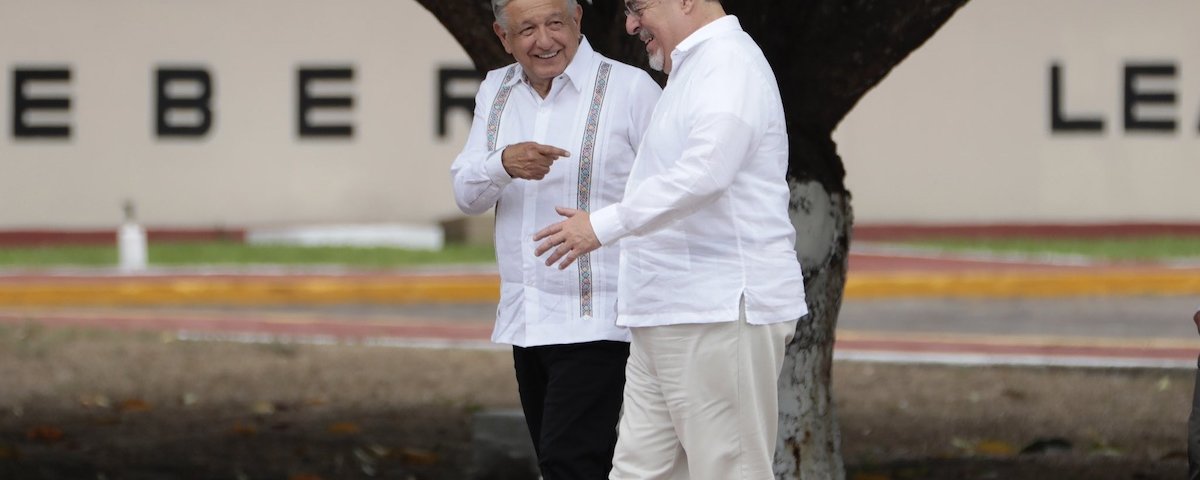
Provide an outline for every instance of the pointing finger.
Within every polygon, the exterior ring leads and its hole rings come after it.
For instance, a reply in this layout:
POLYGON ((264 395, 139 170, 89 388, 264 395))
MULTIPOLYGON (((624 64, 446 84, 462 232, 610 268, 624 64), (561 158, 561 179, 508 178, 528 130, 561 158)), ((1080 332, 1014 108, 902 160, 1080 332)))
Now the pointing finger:
POLYGON ((538 148, 539 153, 550 156, 559 157, 570 157, 570 153, 565 150, 560 148, 547 145, 539 145, 538 148))

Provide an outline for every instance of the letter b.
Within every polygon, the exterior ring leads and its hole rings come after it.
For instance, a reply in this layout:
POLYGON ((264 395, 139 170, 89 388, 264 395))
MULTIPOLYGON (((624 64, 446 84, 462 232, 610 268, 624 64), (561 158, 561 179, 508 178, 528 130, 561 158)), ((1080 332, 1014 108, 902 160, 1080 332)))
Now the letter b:
POLYGON ((159 68, 156 75, 156 132, 159 137, 202 137, 210 130, 213 119, 213 113, 211 109, 211 101, 213 93, 211 75, 205 69, 187 69, 159 68), (173 95, 168 91, 172 85, 187 85, 188 83, 197 86, 196 93, 189 95, 173 95), (179 121, 183 115, 168 115, 172 112, 183 113, 194 112, 191 122, 179 121))

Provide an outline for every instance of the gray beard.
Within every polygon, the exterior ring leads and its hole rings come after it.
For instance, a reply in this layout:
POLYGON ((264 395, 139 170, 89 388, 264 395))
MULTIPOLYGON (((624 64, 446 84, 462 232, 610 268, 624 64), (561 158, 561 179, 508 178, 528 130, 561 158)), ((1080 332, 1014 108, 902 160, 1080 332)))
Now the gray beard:
POLYGON ((662 72, 665 66, 665 61, 664 56, 661 50, 649 54, 649 66, 653 69, 662 72))

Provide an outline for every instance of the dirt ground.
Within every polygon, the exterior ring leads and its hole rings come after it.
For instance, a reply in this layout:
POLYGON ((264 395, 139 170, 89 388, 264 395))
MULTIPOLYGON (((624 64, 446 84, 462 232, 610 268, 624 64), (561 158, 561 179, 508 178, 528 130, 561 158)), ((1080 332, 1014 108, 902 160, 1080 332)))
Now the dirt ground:
MULTIPOLYGON (((502 350, 478 351, 411 349, 381 347, 179 342, 167 334, 0 326, 0 479, 235 479, 463 479, 470 456, 469 416, 480 409, 518 405, 509 354, 502 350)), ((1186 469, 1184 436, 1193 380, 1192 371, 950 367, 849 363, 835 365, 835 395, 850 480, 926 479, 1181 479, 1186 469)))

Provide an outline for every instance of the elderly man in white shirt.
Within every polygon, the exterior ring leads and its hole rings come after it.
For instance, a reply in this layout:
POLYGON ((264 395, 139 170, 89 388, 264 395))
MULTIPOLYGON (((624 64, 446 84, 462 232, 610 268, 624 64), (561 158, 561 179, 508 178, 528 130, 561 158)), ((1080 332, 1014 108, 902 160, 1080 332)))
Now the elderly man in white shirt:
POLYGON ((492 0, 496 34, 517 63, 489 72, 477 93, 474 120, 465 148, 451 166, 454 194, 462 212, 479 215, 496 208, 495 241, 501 280, 501 296, 492 340, 513 345, 514 366, 525 415, 544 479, 600 479, 608 477, 621 405, 629 336, 627 329, 616 326, 617 248, 582 257, 568 270, 549 270, 532 255, 536 229, 558 218, 554 206, 566 204, 584 212, 620 201, 635 154, 661 90, 646 72, 599 55, 580 34, 581 9, 574 0, 492 0))
POLYGON ((779 90, 772 71, 760 49, 716 0, 626 0, 627 30, 645 42, 652 66, 670 75, 633 168, 623 201, 590 213, 565 207, 558 211, 568 219, 539 231, 537 256, 550 252, 544 263, 565 268, 602 245, 621 245, 618 325, 631 327, 632 343, 627 375, 625 404, 611 479, 771 479, 778 416, 777 383, 786 347, 800 318, 807 315, 801 269, 794 250, 796 232, 788 216, 789 189, 785 179, 788 162, 788 141, 779 90))

